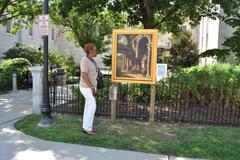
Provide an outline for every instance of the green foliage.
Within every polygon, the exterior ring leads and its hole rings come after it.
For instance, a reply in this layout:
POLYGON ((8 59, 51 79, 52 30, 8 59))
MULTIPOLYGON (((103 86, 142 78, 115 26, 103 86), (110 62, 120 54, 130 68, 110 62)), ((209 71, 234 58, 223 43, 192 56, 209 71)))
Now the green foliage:
POLYGON ((15 73, 16 73, 17 77, 17 81, 18 87, 22 87, 20 86, 24 84, 24 75, 26 74, 27 68, 31 66, 31 64, 27 59, 21 58, 16 58, 12 59, 4 60, 0 65, 0 86, 1 90, 7 90, 11 89, 12 85, 12 74, 15 73))
MULTIPOLYGON (((235 32, 232 35, 232 36, 226 38, 223 44, 227 49, 225 49, 229 52, 228 53, 232 52, 230 53, 234 53, 236 61, 237 60, 240 64, 240 44, 239 46, 240 38, 240 25, 239 25, 235 32)), ((240 22, 240 14, 239 16, 239 24, 240 22)))
POLYGON ((170 50, 170 56, 168 62, 169 67, 171 71, 175 71, 181 69, 181 68, 190 67, 198 64, 199 57, 196 43, 192 40, 192 35, 191 33, 187 31, 183 31, 173 37, 172 44, 172 46, 170 50))
POLYGON ((67 72, 74 76, 80 76, 80 65, 74 61, 74 57, 72 56, 68 57, 67 57, 64 62, 63 65, 63 66, 67 72))
POLYGON ((162 0, 144 0, 140 1, 124 0, 118 1, 120 0, 114 0, 108 3, 108 9, 114 12, 122 13, 127 19, 127 25, 133 26, 139 25, 139 23, 143 24, 144 28, 149 29, 156 28, 163 32, 170 32, 175 33, 180 31, 179 26, 185 23, 189 19, 193 25, 198 24, 202 16, 208 16, 214 18, 218 16, 216 9, 216 4, 220 3, 212 0, 212 4, 209 0, 193 0, 189 1, 183 0, 168 0, 170 1, 162 0))
POLYGON ((71 0, 73 1, 65 0, 61 1, 53 1, 56 2, 52 4, 51 7, 52 10, 57 10, 60 12, 51 12, 54 23, 59 24, 66 26, 70 29, 69 36, 72 40, 74 40, 77 44, 83 48, 86 43, 95 43, 98 50, 98 53, 103 53, 108 49, 107 46, 109 42, 106 37, 110 35, 112 29, 117 27, 120 23, 113 23, 113 19, 114 19, 113 15, 106 11, 104 11, 104 5, 103 1, 83 1, 71 0))
POLYGON ((104 88, 99 90, 97 90, 96 96, 98 100, 98 101, 102 102, 103 101, 108 101, 109 99, 109 89, 111 85, 111 77, 109 76, 105 76, 104 79, 104 88))
POLYGON ((150 87, 149 85, 139 84, 123 84, 119 85, 119 95, 118 100, 122 102, 131 103, 135 102, 136 103, 141 104, 141 103, 145 104, 149 104, 150 100, 150 87))
POLYGON ((180 78, 181 80, 186 82, 187 81, 191 82, 191 84, 197 84, 198 82, 203 80, 203 78, 206 80, 204 84, 208 86, 215 87, 219 87, 219 85, 221 85, 225 83, 232 84, 238 81, 240 81, 240 67, 239 65, 221 64, 217 64, 213 65, 210 65, 202 67, 200 66, 196 66, 184 69, 183 69, 175 74, 174 73, 173 79, 178 78, 176 79, 180 78))
POLYGON ((37 0, 30 0, 32 1, 26 0, 19 0, 15 1, 5 0, 1 0, 0 3, 0 25, 2 24, 4 25, 10 20, 14 19, 13 23, 14 25, 13 32, 16 32, 22 26, 27 26, 32 25, 33 22, 36 16, 40 14, 42 11, 42 5, 41 1, 37 0))
POLYGON ((67 77, 67 79, 66 83, 69 84, 78 84, 79 82, 79 77, 71 75, 72 74, 68 74, 67 77))
POLYGON ((112 55, 105 55, 103 58, 103 62, 105 66, 111 66, 112 60, 112 55))
POLYGON ((190 96, 195 99, 195 103, 199 104, 202 106, 225 107, 236 106, 236 107, 240 106, 240 65, 220 64, 215 65, 211 65, 203 67, 196 66, 184 69, 174 74, 170 79, 173 84, 177 84, 179 86, 173 87, 175 90, 175 96, 183 96, 187 97, 190 96), (181 87, 181 90, 178 88, 181 87))
POLYGON ((206 50, 206 51, 201 53, 199 56, 202 57, 215 57, 216 55, 217 59, 218 60, 225 61, 227 56, 231 53, 227 50, 225 49, 209 49, 211 50, 206 50))
MULTIPOLYGON (((43 62, 43 53, 39 51, 35 48, 19 43, 16 43, 16 46, 15 46, 4 53, 4 59, 23 58, 27 59, 32 65, 37 64, 42 64, 43 62)), ((79 64, 77 64, 72 56, 66 57, 59 53, 58 52, 50 51, 49 54, 49 66, 51 69, 56 68, 64 68, 67 72, 72 74, 73 75, 79 75, 79 64)))
POLYGON ((49 59, 48 57, 49 63, 49 67, 52 68, 59 68, 63 67, 64 61, 65 61, 65 57, 57 52, 51 51, 49 53, 49 59))
POLYGON ((3 59, 7 59, 20 58, 24 58, 28 60, 30 60, 28 61, 34 65, 35 64, 41 64, 42 62, 42 54, 38 49, 28 46, 24 44, 19 43, 15 43, 17 44, 12 48, 8 49, 4 54, 3 52, 3 59))
MULTIPOLYGON (((215 65, 203 67, 196 66, 180 70, 172 75, 172 76, 165 79, 156 84, 156 105, 171 105, 167 107, 179 106, 180 104, 186 106, 194 106, 211 107, 217 107, 215 108, 223 107, 227 108, 232 107, 240 107, 240 65, 219 64, 215 65)), ((122 103, 128 103, 126 104, 136 103, 142 105, 149 105, 150 101, 150 86, 142 84, 118 84, 118 101, 122 103)), ((109 77, 105 77, 104 80, 105 88, 102 90, 98 90, 97 97, 100 101, 104 100, 108 100, 109 93, 109 89, 111 85, 111 81, 109 77)))
POLYGON ((80 75, 79 74, 79 64, 78 64, 74 61, 74 57, 70 56, 71 57, 66 57, 59 53, 58 52, 50 51, 49 54, 49 66, 51 69, 56 68, 64 68, 65 70, 65 72, 69 73, 74 76, 80 75))
MULTIPOLYGON (((81 16, 86 16, 87 12, 89 19, 85 25, 86 26, 93 24, 93 19, 100 17, 101 20, 107 20, 108 24, 112 24, 115 28, 119 26, 125 27, 126 26, 134 27, 142 24, 145 29, 149 29, 156 28, 163 32, 171 32, 175 33, 180 31, 180 25, 184 24, 188 19, 192 25, 197 25, 203 16, 207 16, 214 19, 219 16, 217 9, 217 5, 220 4, 224 7, 230 10, 235 7, 230 5, 226 1, 222 1, 196 0, 187 1, 183 0, 168 0, 170 1, 162 0, 144 0, 140 1, 124 0, 101 0, 97 1, 91 0, 56 0, 51 5, 55 11, 60 9, 59 13, 55 12, 54 19, 71 28, 73 23, 68 21, 74 21, 77 25, 85 23, 83 22, 79 22, 78 18, 84 18, 81 16)), ((85 33, 85 32, 73 32, 76 34, 85 33)), ((88 30, 91 34, 91 28, 86 27, 88 30)), ((100 23, 103 25, 105 23, 100 23)))

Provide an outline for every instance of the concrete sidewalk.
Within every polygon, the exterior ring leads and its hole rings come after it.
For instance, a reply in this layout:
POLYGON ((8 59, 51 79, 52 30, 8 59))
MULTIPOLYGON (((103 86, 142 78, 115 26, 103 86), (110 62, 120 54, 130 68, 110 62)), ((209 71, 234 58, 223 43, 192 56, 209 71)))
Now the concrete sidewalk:
POLYGON ((43 140, 26 135, 16 130, 13 125, 16 120, 27 114, 31 114, 32 102, 32 94, 30 90, 28 91, 20 91, 13 93, 8 94, 0 95, 0 154, 0 160, 171 160, 191 160, 191 158, 172 157, 172 156, 152 154, 136 152, 102 148, 98 147, 92 147, 72 144, 53 142, 43 140))

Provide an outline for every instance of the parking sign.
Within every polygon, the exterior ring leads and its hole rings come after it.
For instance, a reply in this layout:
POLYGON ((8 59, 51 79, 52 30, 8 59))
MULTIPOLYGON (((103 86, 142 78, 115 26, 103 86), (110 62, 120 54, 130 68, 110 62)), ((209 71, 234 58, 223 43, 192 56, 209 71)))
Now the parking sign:
POLYGON ((38 19, 39 21, 39 32, 40 36, 48 36, 48 32, 49 28, 48 30, 49 22, 49 15, 47 14, 42 14, 44 15, 40 15, 38 19))

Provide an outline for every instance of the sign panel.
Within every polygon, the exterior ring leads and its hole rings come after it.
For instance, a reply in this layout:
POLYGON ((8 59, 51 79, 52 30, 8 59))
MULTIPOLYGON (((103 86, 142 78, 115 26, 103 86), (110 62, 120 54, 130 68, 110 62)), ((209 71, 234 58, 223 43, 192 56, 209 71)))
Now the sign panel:
POLYGON ((47 14, 43 14, 45 15, 40 15, 38 19, 39 21, 39 32, 40 36, 48 36, 49 28, 49 15, 47 14))
POLYGON ((157 66, 157 73, 156 71, 157 75, 157 80, 158 82, 161 78, 166 77, 167 77, 167 64, 162 63, 158 63, 157 66))
POLYGON ((112 82, 132 83, 153 84, 157 83, 156 82, 156 73, 157 53, 157 49, 158 29, 118 29, 113 31, 112 38, 113 39, 112 44, 113 44, 112 55, 112 82))

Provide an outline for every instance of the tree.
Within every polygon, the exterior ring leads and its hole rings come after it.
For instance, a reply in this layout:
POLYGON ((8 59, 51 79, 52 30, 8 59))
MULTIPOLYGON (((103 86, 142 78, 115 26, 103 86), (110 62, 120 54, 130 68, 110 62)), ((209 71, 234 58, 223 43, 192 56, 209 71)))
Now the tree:
POLYGON ((171 71, 175 71, 181 69, 181 68, 190 67, 198 64, 199 58, 197 47, 196 43, 192 40, 192 36, 191 32, 185 31, 183 31, 173 37, 172 42, 172 46, 170 50, 170 56, 168 62, 169 67, 171 71))
POLYGON ((213 18, 218 16, 216 3, 219 3, 214 1, 212 3, 208 0, 139 0, 135 1, 129 0, 112 0, 108 5, 109 9, 114 12, 120 12, 124 14, 127 18, 128 25, 133 26, 137 26, 140 22, 144 27, 145 29, 149 29, 156 28, 163 32, 165 31, 175 33, 181 31, 179 26, 189 20, 191 24, 195 25, 199 23, 199 22, 203 16, 208 16, 213 18))
POLYGON ((39 0, 1 0, 0 3, 0 24, 5 24, 10 20, 15 19, 14 24, 17 30, 20 26, 26 26, 26 24, 31 24, 35 18, 39 13, 41 13, 42 8, 40 3, 39 0))
POLYGON ((110 35, 112 29, 122 25, 119 18, 119 21, 115 23, 113 22, 114 18, 112 14, 104 9, 105 4, 104 0, 100 1, 90 0, 92 1, 66 0, 61 1, 55 0, 55 3, 51 5, 52 10, 57 10, 60 12, 52 12, 52 18, 54 23, 58 24, 63 25, 69 28, 69 32, 70 38, 76 42, 79 46, 83 47, 87 43, 95 43, 99 53, 104 53, 107 49, 107 45, 110 43, 109 38, 105 37, 110 35))

